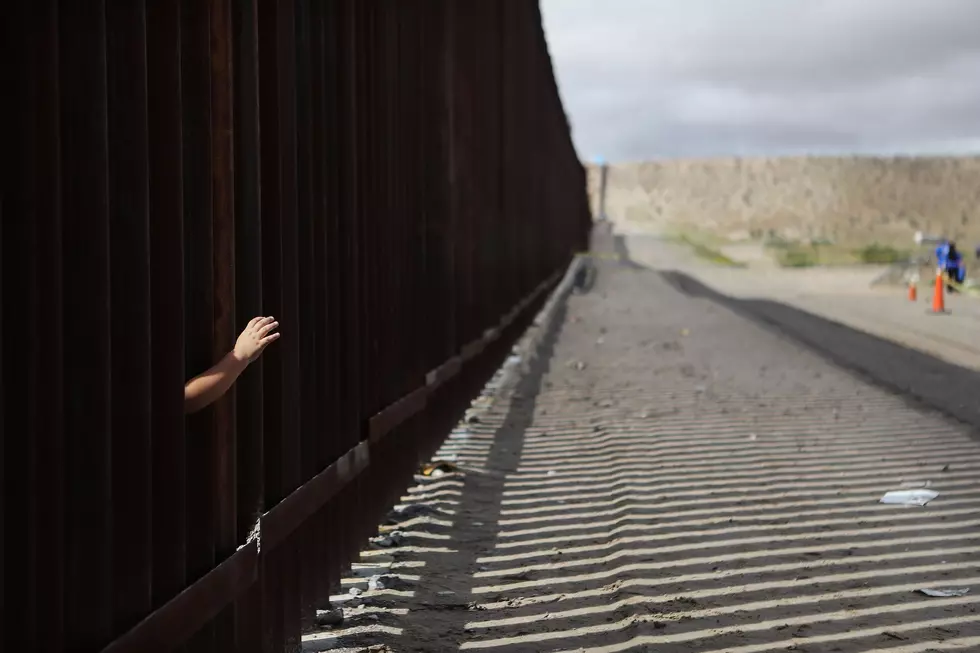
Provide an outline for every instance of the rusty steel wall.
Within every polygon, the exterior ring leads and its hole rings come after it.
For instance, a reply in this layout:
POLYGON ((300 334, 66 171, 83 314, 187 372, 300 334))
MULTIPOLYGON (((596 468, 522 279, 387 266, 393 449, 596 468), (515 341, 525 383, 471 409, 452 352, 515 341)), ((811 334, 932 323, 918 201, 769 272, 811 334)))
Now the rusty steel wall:
POLYGON ((3 9, 6 80, 0 239, 0 377, 4 651, 275 651, 295 649, 301 632, 423 460, 432 454, 530 321, 576 251, 585 248, 589 226, 584 173, 571 143, 535 1, 371 0, 34 0, 3 9), (277 316, 283 334, 215 406, 184 417, 182 384, 229 352, 246 321, 257 314, 277 316))

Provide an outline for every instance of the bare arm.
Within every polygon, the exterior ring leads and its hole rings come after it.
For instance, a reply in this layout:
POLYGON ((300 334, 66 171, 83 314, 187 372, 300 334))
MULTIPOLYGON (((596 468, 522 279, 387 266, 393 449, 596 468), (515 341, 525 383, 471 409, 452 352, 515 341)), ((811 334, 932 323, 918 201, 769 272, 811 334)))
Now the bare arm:
POLYGON ((261 354, 267 346, 279 338, 280 333, 274 331, 279 325, 272 317, 258 317, 250 321, 246 328, 239 337, 234 349, 223 357, 218 363, 205 372, 195 377, 185 384, 184 405, 185 414, 197 412, 217 400, 230 388, 247 366, 261 354))

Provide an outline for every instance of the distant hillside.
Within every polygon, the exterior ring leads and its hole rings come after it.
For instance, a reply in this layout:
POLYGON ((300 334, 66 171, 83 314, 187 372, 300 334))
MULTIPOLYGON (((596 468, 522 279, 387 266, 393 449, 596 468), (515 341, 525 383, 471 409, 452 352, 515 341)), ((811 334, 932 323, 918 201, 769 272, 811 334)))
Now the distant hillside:
MULTIPOLYGON (((841 242, 908 243, 916 230, 980 243, 980 157, 938 158, 803 157, 799 158, 744 158, 697 160, 670 160, 610 166, 607 194, 607 213, 616 223, 642 228, 697 228, 736 238, 774 234, 789 239, 826 238, 841 242)), ((598 193, 598 168, 589 167, 589 190, 595 211, 598 193)))

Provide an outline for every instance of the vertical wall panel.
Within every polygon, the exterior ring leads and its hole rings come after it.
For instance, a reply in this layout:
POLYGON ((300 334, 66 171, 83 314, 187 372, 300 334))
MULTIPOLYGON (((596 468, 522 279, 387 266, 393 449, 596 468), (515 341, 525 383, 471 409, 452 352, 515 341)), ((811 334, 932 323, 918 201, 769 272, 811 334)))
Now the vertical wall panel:
MULTIPOLYGON (((262 294, 262 260, 259 157, 258 34, 257 0, 242 0, 233 6, 234 80, 235 107, 234 122, 235 257, 236 331, 240 331, 252 318, 269 314, 264 310, 262 294)), ((239 543, 247 538, 262 510, 263 466, 262 357, 252 363, 236 384, 236 425, 238 466, 237 529, 239 543)))
MULTIPOLYGON (((32 352, 36 397, 43 397, 43 402, 34 404, 36 433, 33 442, 33 545, 33 599, 31 627, 38 635, 34 640, 35 650, 60 650, 64 644, 64 557, 65 451, 63 410, 65 390, 63 382, 63 247, 61 207, 58 14, 54 1, 34 3, 32 40, 35 61, 33 110, 36 128, 32 154, 33 164, 29 171, 34 180, 31 191, 36 201, 34 249, 32 253, 36 318, 34 324, 36 342, 41 346, 32 352)), ((13 337, 25 332, 15 327, 8 332, 13 337)), ((16 312, 9 316, 17 320, 16 312)))
POLYGON ((185 587, 186 569, 186 452, 183 402, 184 364, 184 322, 182 100, 180 65, 180 0, 158 0, 146 5, 147 46, 148 142, 151 328, 152 442, 152 598, 154 607, 159 607, 185 587))
MULTIPOLYGON (((212 360, 218 360, 233 348, 238 332, 236 316, 236 238, 234 165, 234 76, 233 21, 231 0, 210 0, 210 66, 212 218, 213 246, 213 341, 212 360)), ((215 404, 213 480, 215 497, 215 543, 219 558, 227 557, 237 546, 236 465, 237 467, 235 392, 230 392, 215 404)))
POLYGON ((62 206, 64 243, 64 386, 73 390, 65 394, 66 462, 66 538, 65 637, 74 650, 95 650, 108 641, 112 633, 112 511, 110 451, 111 443, 111 345, 108 173, 106 93, 105 5, 101 1, 82 4, 62 3, 59 16, 61 113, 62 206))
MULTIPOLYGON (((212 181, 211 102, 211 47, 210 10, 207 2, 184 0, 181 7, 181 59, 183 160, 185 337, 185 363, 189 377, 202 372, 215 362, 214 318, 215 312, 214 279, 214 247, 212 181)), ((187 417, 187 493, 186 497, 187 575, 191 582, 203 576, 215 563, 216 507, 214 463, 216 447, 215 410, 214 405, 187 417)), ((215 649, 214 628, 207 625, 195 635, 189 647, 190 651, 207 651, 215 649)))
POLYGON ((128 461, 126 465, 112 464, 113 506, 113 564, 114 634, 122 634, 138 623, 151 607, 151 545, 150 502, 151 480, 150 386, 151 342, 150 306, 146 30, 146 18, 142 1, 108 0, 106 5, 108 116, 108 163, 112 357, 111 380, 113 433, 111 459, 128 461))

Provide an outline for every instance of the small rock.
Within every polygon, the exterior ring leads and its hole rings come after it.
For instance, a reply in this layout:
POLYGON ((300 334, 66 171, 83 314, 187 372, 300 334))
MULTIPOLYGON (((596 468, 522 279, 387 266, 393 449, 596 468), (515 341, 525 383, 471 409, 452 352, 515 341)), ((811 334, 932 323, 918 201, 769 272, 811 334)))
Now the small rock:
POLYGON ((480 419, 477 415, 473 414, 471 414, 466 417, 466 422, 470 424, 478 424, 482 421, 480 419))
POLYGON ((408 588, 408 583, 396 576, 382 574, 373 576, 368 579, 368 590, 373 591, 379 591, 387 589, 392 590, 403 590, 408 588))
POLYGON ((342 625, 344 621, 344 614, 342 609, 338 608, 332 608, 328 610, 316 610, 316 624, 320 627, 336 627, 342 625))
POLYGON ((362 595, 364 591, 357 587, 351 587, 349 591, 350 596, 354 597, 358 597, 362 595))
POLYGON ((403 534, 399 531, 393 531, 385 535, 374 538, 371 541, 374 545, 385 548, 401 546, 404 542, 405 539, 403 534))

